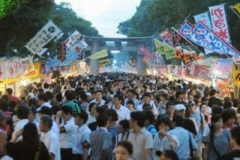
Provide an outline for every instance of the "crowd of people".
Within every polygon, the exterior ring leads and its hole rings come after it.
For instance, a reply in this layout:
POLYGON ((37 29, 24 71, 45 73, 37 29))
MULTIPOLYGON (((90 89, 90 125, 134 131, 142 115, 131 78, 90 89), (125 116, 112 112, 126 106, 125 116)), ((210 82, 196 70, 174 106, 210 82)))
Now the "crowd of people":
POLYGON ((122 160, 233 160, 240 159, 240 101, 233 94, 223 99, 218 99, 218 91, 212 87, 201 84, 195 84, 181 80, 170 80, 166 78, 153 76, 141 76, 133 74, 119 73, 104 73, 96 76, 88 75, 53 79, 51 85, 43 81, 39 83, 34 82, 22 87, 18 96, 14 95, 12 88, 7 88, 4 95, 0 99, 0 160, 122 160))

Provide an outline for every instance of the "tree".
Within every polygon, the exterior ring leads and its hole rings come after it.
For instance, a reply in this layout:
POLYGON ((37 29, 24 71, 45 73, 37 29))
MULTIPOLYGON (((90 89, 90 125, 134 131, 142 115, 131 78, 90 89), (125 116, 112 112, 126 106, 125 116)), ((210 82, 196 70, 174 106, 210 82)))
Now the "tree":
POLYGON ((9 14, 11 14, 15 12, 16 12, 19 7, 20 6, 29 1, 27 0, 17 0, 19 1, 15 0, 1 0, 0 3, 0 19, 9 14))
POLYGON ((51 17, 56 24, 65 32, 67 33, 70 32, 70 33, 74 31, 74 30, 78 30, 81 34, 89 36, 99 36, 98 31, 93 27, 91 22, 86 20, 82 18, 77 16, 77 15, 72 9, 69 3, 62 3, 59 5, 55 5, 51 13, 51 17))
POLYGON ((150 36, 154 34, 156 29, 155 27, 148 17, 149 12, 148 7, 148 5, 154 0, 142 0, 139 7, 137 7, 137 11, 136 12, 130 19, 120 23, 118 27, 119 33, 126 35, 129 37, 146 36, 150 36))
POLYGON ((18 10, 15 13, 7 15, 0 20, 0 57, 7 55, 11 56, 15 54, 13 50, 22 51, 23 48, 24 50, 24 45, 34 36, 49 19, 50 15, 50 13, 54 4, 53 0, 42 0, 36 1, 30 0, 30 1, 26 3, 23 5, 19 6, 18 10))
MULTIPOLYGON (((3 17, 0 21, 0 57, 8 55, 11 56, 17 55, 18 56, 25 56, 29 54, 29 51, 24 47, 29 40, 47 23, 49 19, 52 19, 57 26, 65 33, 71 33, 77 30, 85 35, 94 36, 98 36, 98 31, 94 28, 92 26, 91 22, 77 16, 75 12, 71 9, 69 3, 63 3, 59 5, 54 4, 54 0, 38 0, 40 1, 28 0, 30 1, 23 4, 25 5, 19 5, 17 10, 11 14, 10 13, 3 17), (16 54, 19 52, 21 54, 16 54)), ((44 47, 51 49, 50 50, 51 52, 55 50, 55 43, 56 42, 52 41, 44 47)))

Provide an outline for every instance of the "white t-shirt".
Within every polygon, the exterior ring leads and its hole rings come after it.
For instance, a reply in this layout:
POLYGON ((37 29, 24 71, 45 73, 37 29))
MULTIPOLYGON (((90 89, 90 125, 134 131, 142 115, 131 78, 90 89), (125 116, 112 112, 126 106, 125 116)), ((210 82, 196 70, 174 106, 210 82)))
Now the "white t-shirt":
POLYGON ((115 108, 115 106, 111 106, 110 109, 113 109, 117 112, 118 116, 118 122, 122 120, 126 120, 124 119, 129 120, 130 120, 130 113, 131 113, 129 109, 127 107, 123 106, 122 106, 118 109, 115 108))
POLYGON ((46 133, 41 133, 40 140, 45 144, 47 149, 48 149, 49 153, 50 154, 54 154, 55 156, 54 160, 61 160, 60 149, 60 144, 59 137, 51 130, 46 133))
MULTIPOLYGON (((158 112, 154 103, 150 103, 151 108, 152 107, 154 115, 158 115, 158 112)), ((137 106, 136 110, 139 111, 143 111, 143 104, 141 104, 137 106)))
POLYGON ((132 156, 133 159, 140 160, 145 160, 145 150, 148 149, 152 149, 153 147, 153 137, 150 132, 149 132, 144 128, 142 128, 140 132, 141 133, 136 134, 135 132, 131 131, 130 132, 128 139, 128 141, 132 143, 133 144, 133 148, 134 152, 132 156))
POLYGON ((68 120, 64 126, 64 127, 66 131, 66 133, 61 133, 60 136, 60 147, 63 148, 73 148, 74 145, 76 141, 77 127, 74 122, 74 118, 70 118, 72 119, 68 120))
POLYGON ((60 137, 60 130, 55 121, 53 121, 52 125, 53 124, 51 129, 57 136, 59 140, 60 137))

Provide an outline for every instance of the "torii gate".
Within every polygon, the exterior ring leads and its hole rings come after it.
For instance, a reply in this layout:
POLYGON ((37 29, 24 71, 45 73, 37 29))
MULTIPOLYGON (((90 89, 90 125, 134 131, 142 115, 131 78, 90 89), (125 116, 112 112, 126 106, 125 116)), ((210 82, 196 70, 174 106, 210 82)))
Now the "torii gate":
MULTIPOLYGON (((119 38, 112 38, 98 37, 84 36, 85 40, 88 44, 93 44, 86 48, 86 50, 91 51, 91 54, 93 54, 102 49, 106 49, 105 48, 109 51, 115 50, 124 51, 133 51, 138 53, 137 64, 137 73, 140 75, 146 75, 146 64, 142 62, 143 54, 140 53, 140 47, 145 46, 147 46, 146 43, 150 44, 150 46, 148 44, 148 47, 152 52, 154 49, 154 38, 153 36, 145 37, 139 37, 119 38), (121 43, 123 42, 132 42, 137 43, 137 45, 133 47, 134 46, 122 46, 121 43), (100 46, 99 44, 105 42, 114 42, 115 46, 100 46)), ((93 75, 98 75, 99 73, 99 61, 97 60, 91 60, 90 65, 90 73, 93 75)))

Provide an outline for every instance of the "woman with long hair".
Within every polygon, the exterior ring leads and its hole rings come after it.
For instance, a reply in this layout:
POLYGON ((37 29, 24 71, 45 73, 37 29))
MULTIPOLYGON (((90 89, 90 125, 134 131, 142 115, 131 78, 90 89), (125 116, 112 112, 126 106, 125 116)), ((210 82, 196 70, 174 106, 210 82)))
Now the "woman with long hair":
POLYGON ((227 129, 223 129, 223 121, 220 115, 214 114, 211 118, 210 132, 207 136, 203 137, 203 141, 205 145, 204 159, 207 160, 217 160, 223 155, 229 152, 230 150, 230 139, 231 135, 229 130, 227 129))
POLYGON ((38 134, 38 131, 35 124, 33 123, 28 123, 24 126, 23 131, 18 132, 17 136, 9 142, 6 145, 6 149, 8 154, 15 160, 50 160, 50 157, 47 149, 43 142, 40 142, 38 134), (16 141, 21 134, 23 136, 23 140, 18 142, 16 141))

